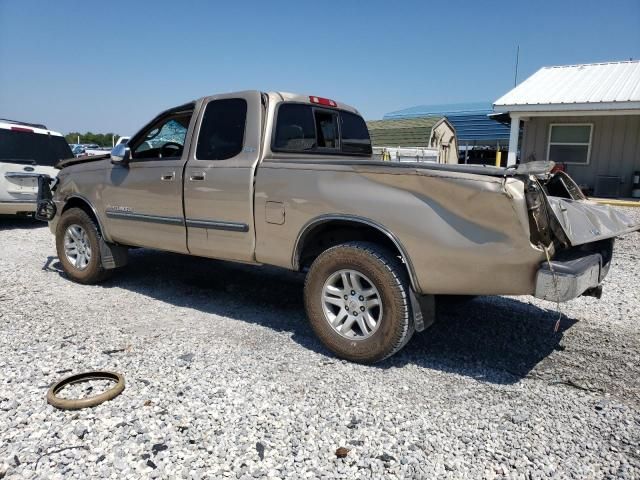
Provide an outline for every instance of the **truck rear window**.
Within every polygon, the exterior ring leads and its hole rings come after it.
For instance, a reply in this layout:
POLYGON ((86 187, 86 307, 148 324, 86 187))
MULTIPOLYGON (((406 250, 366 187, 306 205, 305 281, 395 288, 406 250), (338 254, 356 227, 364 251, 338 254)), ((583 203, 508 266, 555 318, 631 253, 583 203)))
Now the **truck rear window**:
POLYGON ((358 115, 346 111, 325 109, 305 104, 285 103, 278 107, 275 137, 272 148, 276 151, 314 153, 338 153, 350 155, 371 155, 372 151, 370 137, 364 120, 358 115))
POLYGON ((365 122, 360 116, 352 113, 343 111, 340 115, 341 121, 341 137, 342 151, 346 153, 361 154, 371 155, 372 151, 370 136, 365 122))
POLYGON ((24 131, 11 130, 0 128, 0 162, 7 163, 23 163, 46 166, 53 166, 61 160, 70 158, 74 156, 65 138, 57 136, 24 131))

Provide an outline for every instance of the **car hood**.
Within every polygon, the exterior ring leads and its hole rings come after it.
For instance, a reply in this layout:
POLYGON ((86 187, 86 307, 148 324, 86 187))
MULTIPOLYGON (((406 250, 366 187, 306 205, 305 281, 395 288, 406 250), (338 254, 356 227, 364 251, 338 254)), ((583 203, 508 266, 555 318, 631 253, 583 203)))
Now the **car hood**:
POLYGON ((88 156, 78 157, 74 157, 67 159, 62 160, 55 165, 55 168, 60 169, 73 165, 77 164, 97 161, 106 159, 111 157, 111 153, 105 153, 107 154, 99 155, 88 156))

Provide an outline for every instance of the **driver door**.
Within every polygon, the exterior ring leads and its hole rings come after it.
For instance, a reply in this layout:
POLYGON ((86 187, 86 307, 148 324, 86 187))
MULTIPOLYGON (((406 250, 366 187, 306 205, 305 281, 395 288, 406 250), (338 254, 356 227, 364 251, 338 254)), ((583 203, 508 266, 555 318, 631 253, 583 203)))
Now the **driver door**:
POLYGON ((194 106, 190 105, 191 109, 174 110, 166 113, 134 137, 129 143, 131 151, 131 159, 127 165, 111 165, 107 172, 103 197, 107 227, 112 240, 124 244, 187 253, 186 234, 182 204, 183 171, 187 156, 194 106))

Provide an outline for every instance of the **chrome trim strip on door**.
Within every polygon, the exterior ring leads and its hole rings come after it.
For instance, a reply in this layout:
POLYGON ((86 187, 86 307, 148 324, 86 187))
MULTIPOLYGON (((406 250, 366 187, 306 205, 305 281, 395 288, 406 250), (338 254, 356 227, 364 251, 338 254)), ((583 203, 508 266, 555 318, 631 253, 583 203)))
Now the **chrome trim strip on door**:
POLYGON ((193 220, 187 219, 186 223, 188 227, 230 231, 241 232, 249 232, 249 227, 247 224, 241 223, 218 221, 193 220))
POLYGON ((106 210, 106 216, 109 218, 138 221, 144 222, 165 224, 172 225, 184 225, 184 220, 180 217, 170 217, 150 215, 114 210, 106 210))
MULTIPOLYGON (((108 218, 139 221, 143 222, 167 224, 172 225, 184 225, 185 223, 181 217, 170 217, 142 214, 117 210, 111 210, 107 209, 105 213, 108 218)), ((249 232, 249 225, 241 223, 218 221, 192 220, 186 220, 186 226, 196 228, 203 228, 219 230, 242 232, 249 232)))

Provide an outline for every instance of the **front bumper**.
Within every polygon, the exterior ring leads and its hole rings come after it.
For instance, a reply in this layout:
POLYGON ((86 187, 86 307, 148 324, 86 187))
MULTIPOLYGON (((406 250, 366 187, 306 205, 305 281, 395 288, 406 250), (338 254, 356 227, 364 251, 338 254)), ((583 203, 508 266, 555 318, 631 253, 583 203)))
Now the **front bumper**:
POLYGON ((598 288, 608 271, 608 262, 603 262, 603 256, 599 253, 589 253, 585 252, 572 258, 561 260, 553 260, 549 262, 543 262, 538 270, 536 278, 535 297, 552 301, 565 302, 598 288))

